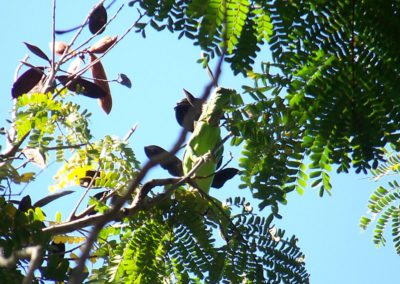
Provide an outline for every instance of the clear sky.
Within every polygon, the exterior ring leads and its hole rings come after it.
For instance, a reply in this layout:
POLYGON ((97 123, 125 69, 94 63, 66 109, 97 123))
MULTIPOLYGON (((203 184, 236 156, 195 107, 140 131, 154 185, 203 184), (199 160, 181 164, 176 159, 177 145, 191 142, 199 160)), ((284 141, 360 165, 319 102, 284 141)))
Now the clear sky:
MULTIPOLYGON (((142 147, 152 144, 156 144, 167 149, 173 145, 179 131, 173 111, 176 102, 183 97, 182 87, 199 96, 209 79, 206 73, 196 61, 199 57, 201 51, 189 41, 184 39, 178 40, 176 35, 166 31, 158 33, 149 29, 146 40, 132 31, 103 61, 109 79, 116 78, 118 73, 126 73, 133 82, 132 90, 116 84, 111 86, 114 101, 112 113, 108 117, 102 112, 95 100, 77 96, 73 97, 92 113, 91 128, 97 139, 109 133, 123 138, 133 124, 138 123, 139 127, 130 140, 130 144, 141 162, 146 160, 142 147)), ((300 238, 299 244, 306 256, 307 269, 311 274, 311 283, 350 283, 354 284, 377 283, 399 283, 398 271, 400 259, 395 253, 390 240, 385 248, 376 248, 371 239, 371 231, 364 233, 358 227, 359 219, 366 211, 367 200, 373 190, 377 185, 366 176, 353 174, 343 175, 332 175, 333 195, 320 198, 317 191, 308 187, 303 197, 294 192, 289 197, 289 205, 280 207, 284 219, 277 224, 286 230, 287 237, 294 234, 300 238)), ((0 21, 2 28, 2 38, 0 52, 0 93, 2 97, 0 104, 0 126, 6 126, 5 119, 10 117, 11 97, 10 91, 16 66, 28 51, 21 42, 25 41, 40 47, 50 55, 48 47, 51 37, 51 23, 52 1, 15 0, 4 2, 0 11, 0 21)), ((70 28, 80 23, 96 1, 69 0, 57 2, 57 17, 56 24, 58 29, 70 28)), ((48 188, 59 165, 50 165, 48 174, 41 174, 37 180, 26 188, 24 194, 30 194, 35 201, 48 193, 48 188)), ((135 10, 126 6, 116 20, 105 32, 104 35, 122 34, 135 19, 135 10)), ((250 85, 252 82, 240 76, 234 78, 229 69, 225 67, 220 86, 238 88, 243 85, 250 85)), ((217 197, 242 195, 249 196, 248 190, 237 190, 238 179, 232 181, 223 189, 210 192, 217 197)), ((60 202, 54 202, 47 216, 51 218, 56 210, 61 210, 66 215, 70 206, 79 198, 79 194, 74 194, 60 202)), ((114 13, 124 1, 118 0, 109 11, 109 16, 114 13)), ((163 171, 153 170, 148 178, 167 174, 163 171)), ((73 34, 66 34, 56 39, 69 41, 73 34)), ((44 62, 31 56, 32 63, 42 64, 44 62)), ((265 48, 261 55, 268 58, 268 52, 265 48)), ((239 159, 238 153, 234 155, 235 160, 239 159)), ((84 35, 89 34, 86 28, 84 35)))

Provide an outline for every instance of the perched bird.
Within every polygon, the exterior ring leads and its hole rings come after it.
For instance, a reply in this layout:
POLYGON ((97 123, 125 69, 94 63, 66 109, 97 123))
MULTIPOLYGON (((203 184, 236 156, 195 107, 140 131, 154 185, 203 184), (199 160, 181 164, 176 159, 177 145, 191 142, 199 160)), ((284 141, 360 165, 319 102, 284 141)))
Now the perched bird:
POLYGON ((221 143, 220 119, 223 117, 224 111, 227 107, 231 105, 231 100, 234 90, 223 88, 216 88, 210 98, 208 102, 204 104, 200 117, 194 124, 193 132, 186 146, 183 161, 183 172, 186 176, 198 162, 207 154, 211 155, 211 158, 201 164, 195 172, 195 176, 192 180, 198 188, 207 193, 208 193, 213 181, 214 174, 217 168, 217 165, 222 158, 223 150, 221 143))

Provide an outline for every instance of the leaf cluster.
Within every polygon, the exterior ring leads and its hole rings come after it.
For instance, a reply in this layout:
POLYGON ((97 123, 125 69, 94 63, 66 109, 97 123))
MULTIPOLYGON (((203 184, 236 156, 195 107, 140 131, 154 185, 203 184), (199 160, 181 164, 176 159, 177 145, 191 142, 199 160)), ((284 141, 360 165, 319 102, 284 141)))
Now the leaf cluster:
MULTIPOLYGON (((391 179, 386 186, 378 186, 371 195, 369 199, 368 209, 368 213, 361 217, 359 226, 364 230, 365 230, 374 223, 375 225, 373 232, 373 241, 377 246, 386 245, 386 238, 388 227, 391 227, 391 237, 397 254, 400 254, 400 211, 399 207, 400 197, 400 186, 397 180, 391 179)), ((387 162, 379 166, 376 170, 372 171, 374 179, 377 181, 390 176, 399 174, 400 160, 399 154, 395 153, 391 154, 387 153, 387 162)))
POLYGON ((138 1, 156 26, 185 35, 212 57, 226 51, 226 61, 230 62, 234 72, 245 74, 254 81, 254 86, 246 86, 244 92, 256 101, 234 117, 244 122, 236 122, 237 144, 245 140, 244 158, 242 164, 245 174, 242 178, 245 184, 253 189, 256 197, 262 200, 261 208, 279 202, 285 203, 285 195, 295 188, 301 192, 304 188, 308 179, 312 179, 311 186, 319 188, 321 195, 331 190, 329 175, 332 165, 337 165, 337 172, 347 172, 353 167, 357 173, 376 168, 383 159, 382 147, 390 143, 397 147, 399 138, 397 130, 399 124, 398 67, 399 62, 398 43, 395 35, 400 26, 398 18, 399 6, 396 1, 386 1, 382 6, 373 1, 265 1, 144 1, 138 1), (272 62, 262 63, 261 73, 252 71, 255 59, 262 43, 268 43, 272 56, 272 62), (309 167, 304 166, 305 159, 310 161, 309 167))
MULTIPOLYGON (((107 265, 95 270, 91 278, 94 284, 99 277, 107 283, 123 283, 127 282, 148 283, 218 283, 238 283, 244 281, 248 281, 256 283, 278 283, 282 281, 288 283, 307 283, 309 276, 305 269, 303 260, 304 256, 296 245, 295 237, 288 239, 284 238, 284 232, 280 231, 273 235, 269 233, 272 218, 263 218, 246 211, 248 204, 244 199, 238 198, 229 200, 234 208, 238 208, 238 214, 229 217, 231 222, 229 229, 224 233, 220 231, 221 225, 215 217, 218 209, 201 199, 199 195, 179 189, 172 199, 167 199, 151 210, 142 213, 128 221, 129 225, 113 232, 119 236, 120 241, 115 248, 111 245, 113 241, 103 243, 95 253, 108 255, 107 265)), ((106 228, 102 236, 110 235, 110 228, 106 228)))

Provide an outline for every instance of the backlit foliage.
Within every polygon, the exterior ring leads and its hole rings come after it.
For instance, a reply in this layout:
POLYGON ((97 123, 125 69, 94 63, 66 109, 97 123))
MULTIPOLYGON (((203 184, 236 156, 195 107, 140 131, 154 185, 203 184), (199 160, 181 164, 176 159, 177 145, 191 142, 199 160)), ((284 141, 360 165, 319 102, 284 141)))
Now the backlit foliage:
MULTIPOLYGON (((368 207, 368 213, 360 219, 360 227, 365 230, 372 224, 376 224, 373 233, 373 241, 377 246, 386 245, 386 236, 389 235, 393 242, 397 254, 400 254, 400 211, 399 207, 400 201, 400 185, 396 179, 392 179, 386 186, 378 186, 370 197, 368 207), (387 234, 388 228, 391 228, 391 232, 387 234)), ((384 178, 388 179, 392 175, 398 176, 400 169, 400 158, 398 154, 388 154, 387 162, 381 165, 376 169, 372 171, 373 175, 375 181, 379 181, 384 178)))
MULTIPOLYGON (((272 210, 267 218, 252 212, 251 206, 242 198, 230 198, 225 204, 207 194, 189 190, 174 179, 155 180, 156 185, 134 183, 143 169, 127 141, 110 135, 94 140, 90 132, 89 113, 74 102, 74 95, 81 94, 104 103, 103 110, 111 111, 111 93, 98 86, 105 83, 105 72, 98 78, 72 78, 82 74, 49 74, 46 70, 54 67, 45 53, 33 45, 26 44, 29 50, 52 66, 28 69, 33 79, 21 76, 13 86, 12 96, 15 101, 14 115, 7 131, 1 130, 0 134, 9 140, 0 157, 0 201, 2 262, 12 260, 15 252, 22 255, 27 247, 40 247, 44 261, 38 263, 36 276, 41 280, 64 281, 74 275, 72 260, 80 260, 73 247, 66 257, 64 242, 76 243, 89 235, 84 229, 101 223, 87 222, 112 214, 100 231, 89 254, 89 259, 100 264, 80 275, 90 283, 309 283, 309 277, 295 237, 285 238, 284 231, 273 227, 273 218, 281 218, 278 205, 287 203, 287 194, 293 191, 302 193, 308 185, 319 189, 320 195, 331 192, 330 173, 335 166, 339 172, 347 172, 353 167, 357 173, 376 168, 377 177, 397 170, 398 156, 393 156, 384 164, 384 148, 389 142, 398 151, 398 126, 400 122, 398 30, 400 26, 398 1, 332 1, 168 0, 139 0, 129 2, 140 13, 134 28, 145 37, 148 26, 160 31, 165 29, 191 39, 205 54, 199 61, 205 66, 211 59, 222 56, 236 74, 246 76, 250 83, 243 87, 240 102, 224 113, 224 129, 232 135, 231 146, 242 147, 240 166, 241 188, 250 188, 260 207, 272 210), (33 182, 39 171, 29 169, 30 162, 44 167, 50 163, 57 163, 59 167, 52 188, 57 195, 32 205, 29 195, 17 200, 10 199, 16 185, 33 182), (57 215, 54 221, 39 208, 58 198, 66 198, 67 191, 79 187, 90 196, 88 207, 80 215, 73 211, 68 221, 57 215), (43 77, 56 79, 43 92, 29 91, 41 81, 43 77), (261 49, 263 45, 271 50, 271 58, 264 58, 261 49), (120 202, 131 186, 133 195, 120 202), (16 166, 20 159, 26 164, 16 166), (79 229, 72 225, 84 223, 79 229)), ((371 197, 369 209, 378 217, 374 237, 375 244, 385 244, 384 231, 391 221, 396 250, 400 251, 398 193, 398 182, 392 181, 387 189, 380 186, 371 197)), ((29 254, 0 270, 0 279, 22 279, 35 257, 29 254)), ((89 28, 92 34, 103 32, 108 18, 105 8, 101 2, 89 19, 89 28)), ((362 218, 361 225, 365 229, 371 221, 370 216, 362 218)), ((80 71, 92 70, 92 75, 100 72, 88 66, 80 71)), ((80 51, 83 58, 88 52, 87 48, 80 51)), ((78 53, 71 53, 69 59, 76 58, 78 53)))
POLYGON ((280 202, 285 203, 287 193, 295 188, 302 191, 307 180, 323 194, 331 191, 330 175, 331 165, 336 165, 338 172, 347 172, 353 167, 357 173, 376 168, 383 159, 382 147, 390 143, 398 147, 398 126, 400 121, 398 75, 399 58, 396 32, 400 27, 398 14, 400 9, 398 1, 319 1, 177 1, 159 11, 151 10, 152 5, 159 7, 158 2, 142 0, 141 5, 153 20, 193 40, 211 57, 221 53, 224 47, 224 30, 228 41, 225 60, 230 63, 234 72, 245 74, 254 81, 254 85, 244 87, 245 91, 254 101, 243 109, 235 126, 239 141, 245 140, 244 157, 241 164, 244 170, 243 185, 253 189, 255 197, 261 199, 261 207, 280 202), (272 55, 271 61, 259 52, 262 44, 268 44, 272 55), (260 71, 256 70, 255 61, 257 55, 262 62, 260 71), (226 17, 225 22, 220 18, 224 13, 226 17))

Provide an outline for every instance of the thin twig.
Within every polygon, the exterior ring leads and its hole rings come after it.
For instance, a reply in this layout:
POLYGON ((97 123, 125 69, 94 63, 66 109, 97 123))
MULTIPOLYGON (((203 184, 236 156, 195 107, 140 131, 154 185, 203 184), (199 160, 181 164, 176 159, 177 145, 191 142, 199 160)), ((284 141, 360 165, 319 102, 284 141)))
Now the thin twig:
POLYGON ((95 173, 90 181, 90 182, 83 194, 81 196, 77 203, 72 211, 68 220, 69 221, 73 220, 75 216, 75 214, 83 200, 91 189, 95 183, 96 178, 98 177, 100 172, 99 173, 101 162, 99 159, 99 164, 97 169, 95 172, 95 173))
POLYGON ((132 135, 133 135, 136 130, 138 126, 138 123, 135 123, 126 135, 123 140, 123 141, 128 142, 128 141, 132 135))
POLYGON ((53 49, 52 56, 51 69, 54 74, 55 72, 55 40, 56 36, 55 32, 56 18, 56 0, 53 0, 53 4, 52 19, 52 51, 53 49))

